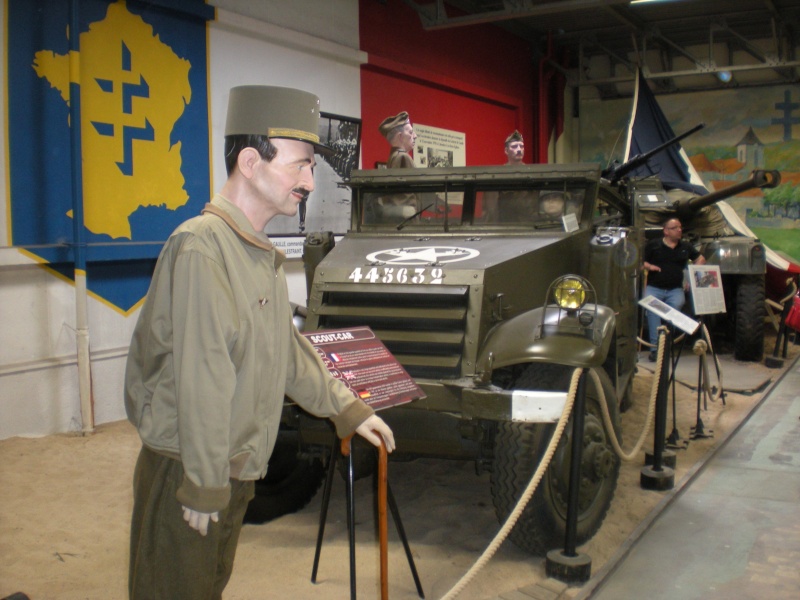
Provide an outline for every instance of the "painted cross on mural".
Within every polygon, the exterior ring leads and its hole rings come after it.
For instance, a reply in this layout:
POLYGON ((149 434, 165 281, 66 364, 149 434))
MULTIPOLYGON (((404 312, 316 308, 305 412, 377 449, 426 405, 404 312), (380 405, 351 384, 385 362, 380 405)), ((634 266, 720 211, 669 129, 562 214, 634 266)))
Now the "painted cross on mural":
POLYGON ((790 90, 785 90, 783 102, 779 102, 775 104, 775 109, 783 111, 783 116, 780 118, 774 118, 771 120, 772 124, 783 125, 783 141, 792 141, 792 125, 800 125, 800 117, 791 115, 792 111, 800 108, 800 102, 791 102, 791 94, 790 90))

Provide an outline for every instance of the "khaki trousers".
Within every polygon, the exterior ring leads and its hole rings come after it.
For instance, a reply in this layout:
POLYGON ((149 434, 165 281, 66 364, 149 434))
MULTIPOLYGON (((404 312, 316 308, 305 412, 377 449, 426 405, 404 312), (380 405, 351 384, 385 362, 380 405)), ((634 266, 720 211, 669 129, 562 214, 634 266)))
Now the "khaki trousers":
POLYGON ((254 493, 254 482, 231 480, 231 500, 227 508, 219 512, 219 523, 210 522, 207 536, 202 536, 184 521, 182 508, 175 495, 184 477, 183 465, 178 461, 158 454, 143 446, 136 465, 134 476, 134 505, 131 529, 129 577, 130 600, 219 600, 231 574, 238 540, 247 506, 254 493))

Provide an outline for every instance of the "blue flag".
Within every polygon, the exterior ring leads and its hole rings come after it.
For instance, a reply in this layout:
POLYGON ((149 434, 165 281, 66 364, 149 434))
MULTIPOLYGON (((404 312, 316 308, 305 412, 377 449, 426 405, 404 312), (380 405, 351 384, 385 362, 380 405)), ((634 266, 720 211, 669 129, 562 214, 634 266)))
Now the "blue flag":
MULTIPOLYGON (((638 155, 646 153, 676 136, 667 119, 660 108, 640 69, 637 76, 632 113, 630 121, 625 156, 625 162, 638 155)), ((631 177, 641 178, 658 175, 666 189, 681 189, 701 195, 709 193, 679 143, 677 143, 659 152, 649 159, 646 164, 640 166, 629 173, 631 177)))

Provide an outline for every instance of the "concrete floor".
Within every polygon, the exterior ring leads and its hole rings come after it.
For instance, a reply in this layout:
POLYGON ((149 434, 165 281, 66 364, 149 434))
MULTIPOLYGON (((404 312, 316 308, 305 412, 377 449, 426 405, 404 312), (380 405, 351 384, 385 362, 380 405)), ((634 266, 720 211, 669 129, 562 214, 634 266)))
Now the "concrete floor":
POLYGON ((800 362, 796 361, 734 434, 703 466, 619 559, 587 583, 576 597, 598 600, 659 599, 765 599, 776 600, 800 598, 800 362))

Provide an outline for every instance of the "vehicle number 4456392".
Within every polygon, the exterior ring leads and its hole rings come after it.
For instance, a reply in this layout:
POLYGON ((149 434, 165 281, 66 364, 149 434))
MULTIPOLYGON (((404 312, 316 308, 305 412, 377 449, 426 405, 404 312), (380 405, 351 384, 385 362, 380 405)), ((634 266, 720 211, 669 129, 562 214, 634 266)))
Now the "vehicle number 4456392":
POLYGON ((423 268, 425 267, 414 268, 372 267, 364 273, 360 267, 356 267, 347 278, 356 283, 362 282, 390 284, 394 283, 405 284, 442 284, 443 280, 443 269, 438 267, 432 268, 423 268))

